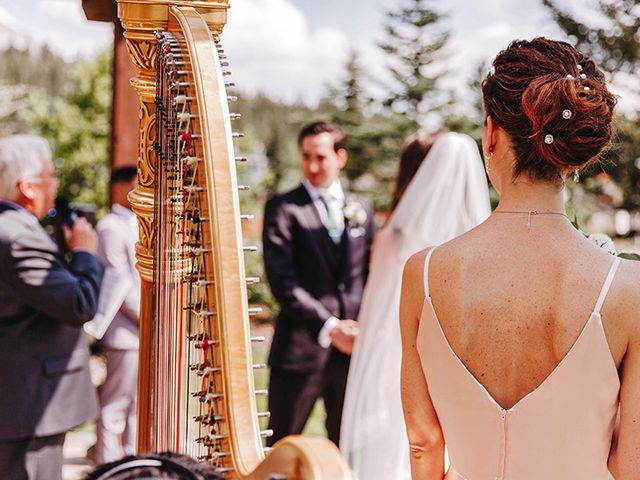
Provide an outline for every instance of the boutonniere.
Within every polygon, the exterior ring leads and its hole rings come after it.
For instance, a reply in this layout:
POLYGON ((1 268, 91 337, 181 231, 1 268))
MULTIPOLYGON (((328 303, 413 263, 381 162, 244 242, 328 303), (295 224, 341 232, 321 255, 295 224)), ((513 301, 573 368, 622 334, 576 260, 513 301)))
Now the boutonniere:
POLYGON ((366 210, 361 203, 353 199, 347 198, 343 211, 347 227, 351 236, 355 238, 362 236, 366 233, 364 226, 367 220, 368 215, 366 210))

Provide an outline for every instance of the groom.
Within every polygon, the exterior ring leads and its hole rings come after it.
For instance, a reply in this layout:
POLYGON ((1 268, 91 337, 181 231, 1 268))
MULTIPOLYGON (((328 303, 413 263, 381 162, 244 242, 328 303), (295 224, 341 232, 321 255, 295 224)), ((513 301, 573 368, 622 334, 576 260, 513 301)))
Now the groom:
POLYGON ((317 122, 304 127, 299 134, 298 141, 301 152, 301 166, 305 179, 298 188, 270 199, 265 206, 263 238, 265 270, 273 293, 280 305, 269 360, 271 366, 269 408, 271 413, 270 426, 275 434, 267 441, 270 446, 285 435, 301 433, 317 398, 322 397, 327 411, 326 426, 329 437, 335 444, 339 443, 342 408, 350 356, 358 329, 357 316, 367 275, 374 228, 372 210, 370 204, 343 191, 338 177, 347 160, 344 131, 338 126, 327 122, 317 122))

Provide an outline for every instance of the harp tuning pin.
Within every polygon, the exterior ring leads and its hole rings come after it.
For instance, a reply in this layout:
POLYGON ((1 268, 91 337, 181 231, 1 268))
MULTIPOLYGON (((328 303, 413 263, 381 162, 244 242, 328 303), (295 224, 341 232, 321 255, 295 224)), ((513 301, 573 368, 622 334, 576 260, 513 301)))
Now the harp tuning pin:
POLYGON ((257 416, 259 417, 257 418, 269 418, 271 417, 271 413, 268 411, 264 411, 266 412, 258 412, 257 416))
POLYGON ((264 369, 266 368, 266 364, 254 364, 253 367, 253 369, 264 369))
POLYGON ((228 67, 229 65, 229 63, 225 61, 221 61, 220 64, 223 67, 228 67))
POLYGON ((230 113, 230 119, 233 120, 238 120, 242 118, 242 114, 238 113, 230 113))
POLYGON ((260 277, 254 276, 250 276, 252 277, 246 277, 245 280, 247 284, 247 285, 251 285, 256 284, 260 282, 260 277))
POLYGON ((222 73, 223 76, 230 76, 232 74, 231 71, 227 70, 223 70, 222 73))
POLYGON ((229 102, 236 102, 238 99, 238 97, 236 96, 227 96, 228 103, 229 102))
POLYGON ((264 389, 258 389, 260 390, 255 390, 255 395, 258 396, 264 396, 268 395, 268 390, 264 389))
POLYGON ((244 246, 243 249, 243 251, 248 252, 256 252, 258 250, 257 247, 258 246, 244 246))
POLYGON ((239 157, 235 157, 235 161, 238 162, 245 162, 247 161, 247 157, 241 156, 239 157))
POLYGON ((246 135, 244 133, 240 132, 233 132, 232 135, 233 138, 242 138, 246 135))
POLYGON ((238 190, 241 191, 249 191, 250 189, 251 188, 247 185, 238 185, 238 190))
POLYGON ((273 436, 273 432, 274 433, 272 429, 261 430, 260 433, 261 437, 266 438, 273 436))
POLYGON ((234 82, 225 82, 225 87, 227 88, 231 88, 236 86, 234 82))
POLYGON ((248 310, 249 315, 255 315, 260 313, 264 310, 260 307, 249 307, 248 310))
POLYGON ((252 220, 256 217, 252 214, 241 214, 240 217, 240 219, 246 221, 252 220))

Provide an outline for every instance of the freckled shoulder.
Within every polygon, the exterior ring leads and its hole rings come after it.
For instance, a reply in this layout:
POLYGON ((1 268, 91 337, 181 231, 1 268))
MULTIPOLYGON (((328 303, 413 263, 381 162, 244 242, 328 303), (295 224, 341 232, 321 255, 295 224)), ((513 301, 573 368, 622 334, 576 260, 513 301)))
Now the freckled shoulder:
POLYGON ((614 281, 612 292, 617 304, 621 307, 619 311, 627 313, 628 320, 631 324, 630 326, 635 330, 640 332, 640 261, 622 259, 618 273, 618 277, 614 281))

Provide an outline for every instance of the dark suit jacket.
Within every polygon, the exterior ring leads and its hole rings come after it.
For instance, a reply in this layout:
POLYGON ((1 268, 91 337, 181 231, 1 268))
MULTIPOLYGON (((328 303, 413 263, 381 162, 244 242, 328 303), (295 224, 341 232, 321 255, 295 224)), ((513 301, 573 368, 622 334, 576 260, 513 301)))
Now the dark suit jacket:
POLYGON ((10 208, 0 203, 0 387, 0 440, 22 439, 62 433, 94 417, 97 412, 96 393, 89 376, 89 351, 82 324, 94 316, 104 269, 95 256, 86 252, 74 252, 70 265, 66 265, 57 246, 40 225, 35 217, 25 210, 10 208))
POLYGON ((331 354, 337 354, 332 347, 325 349, 318 344, 318 334, 324 323, 330 317, 356 319, 360 306, 362 294, 368 274, 370 252, 374 231, 374 225, 371 204, 347 193, 345 204, 359 205, 361 210, 366 211, 366 219, 362 224, 346 219, 341 245, 336 246, 331 239, 305 187, 302 185, 290 192, 270 198, 265 207, 263 239, 265 269, 273 294, 280 305, 281 310, 277 318, 269 360, 271 366, 293 371, 308 372, 322 369, 331 354))

